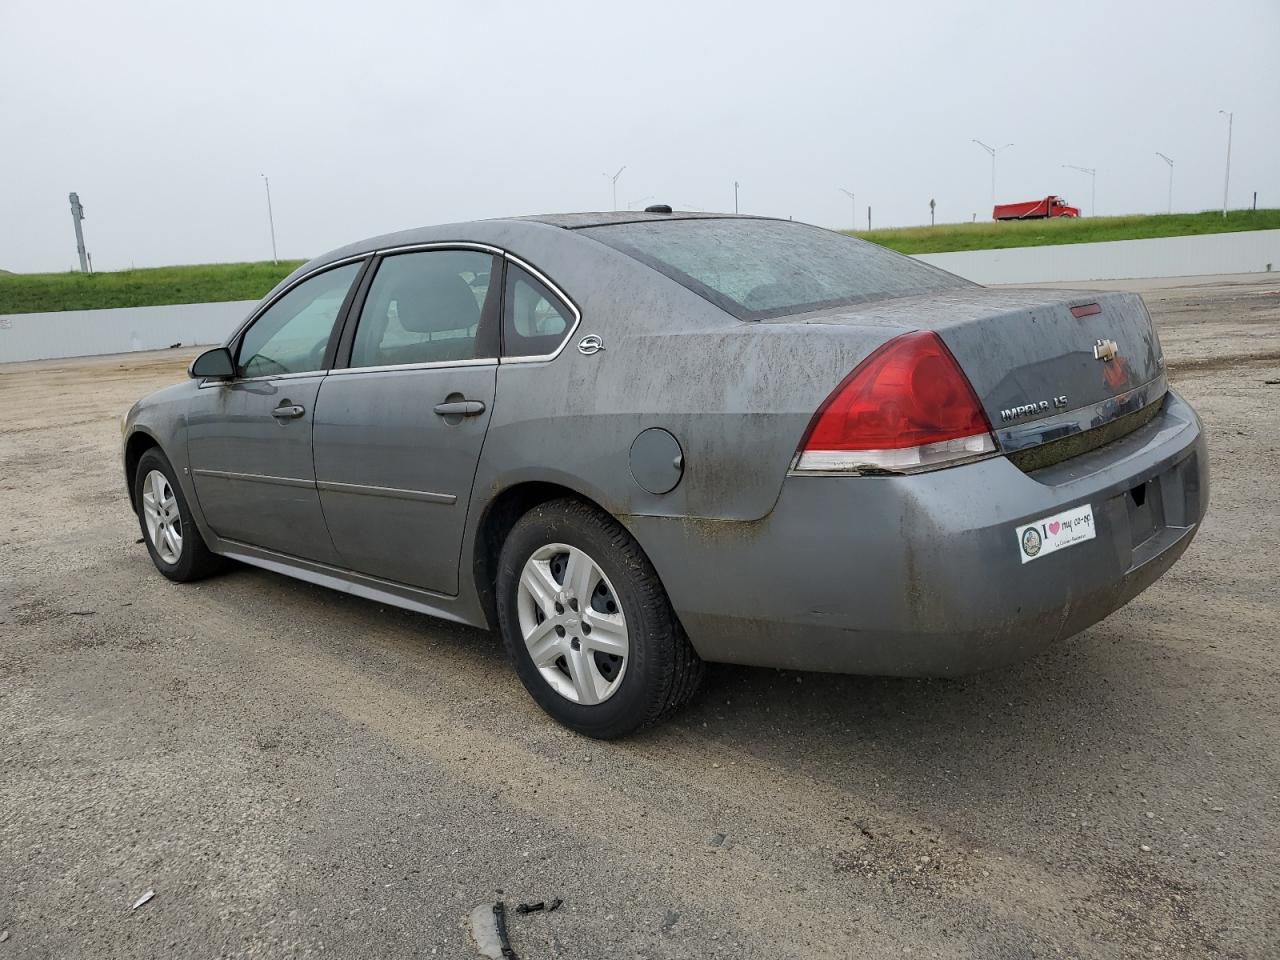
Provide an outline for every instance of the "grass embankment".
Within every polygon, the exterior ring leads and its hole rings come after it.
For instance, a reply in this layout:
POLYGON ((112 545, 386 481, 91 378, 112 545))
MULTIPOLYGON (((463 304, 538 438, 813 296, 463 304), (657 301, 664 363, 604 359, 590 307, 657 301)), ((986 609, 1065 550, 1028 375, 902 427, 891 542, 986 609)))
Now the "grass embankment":
POLYGON ((1280 209, 1230 211, 1225 219, 1220 211, 1191 214, 1139 215, 1112 217, 942 224, 935 226, 879 229, 852 234, 906 254, 933 253, 1181 236, 1280 228, 1280 209))
MULTIPOLYGON (((302 261, 283 261, 277 264, 265 262, 177 266, 83 275, 75 272, 51 274, 7 274, 0 269, 0 314, 259 299, 302 261)), ((944 224, 932 227, 893 228, 858 232, 853 234, 906 254, 933 253, 1206 234, 1280 228, 1280 209, 1231 211, 1225 219, 1220 212, 1049 220, 944 224)))
POLYGON ((0 314, 30 313, 54 311, 246 300, 259 299, 303 261, 283 261, 176 266, 101 273, 87 275, 76 272, 45 274, 0 274, 0 314))

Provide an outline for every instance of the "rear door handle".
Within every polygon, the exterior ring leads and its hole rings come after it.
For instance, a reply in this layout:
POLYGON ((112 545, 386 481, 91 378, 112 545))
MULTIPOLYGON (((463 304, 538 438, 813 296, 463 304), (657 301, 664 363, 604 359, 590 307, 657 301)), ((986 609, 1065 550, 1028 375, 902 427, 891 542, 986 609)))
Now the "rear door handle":
POLYGON ((435 413, 441 416, 461 416, 466 417, 479 415, 485 411, 486 407, 482 401, 469 400, 443 402, 435 405, 433 409, 435 413))
POLYGON ((272 412, 272 416, 279 420, 294 419, 304 416, 305 411, 305 407, 295 404, 285 404, 275 408, 272 412))

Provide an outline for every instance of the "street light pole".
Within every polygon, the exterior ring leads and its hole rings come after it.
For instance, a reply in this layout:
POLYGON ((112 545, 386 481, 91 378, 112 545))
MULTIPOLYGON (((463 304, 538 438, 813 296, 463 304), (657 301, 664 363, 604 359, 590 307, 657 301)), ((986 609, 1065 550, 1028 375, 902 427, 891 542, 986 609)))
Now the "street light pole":
POLYGON ((976 139, 971 140, 987 152, 988 152, 991 158, 991 201, 994 209, 996 194, 996 163, 997 153, 1001 150, 1014 146, 1013 142, 999 147, 994 147, 976 139))
POLYGON ((1064 164, 1063 167, 1076 170, 1090 175, 1091 179, 1091 193, 1090 216, 1096 215, 1096 168, 1088 168, 1080 166, 1068 164, 1064 164))
POLYGON ((1156 155, 1167 163, 1169 168, 1168 189, 1168 213, 1172 214, 1172 197, 1173 175, 1173 169, 1174 163, 1172 159, 1157 150, 1156 155))
POLYGON ((615 212, 618 208, 617 203, 617 183, 622 173, 626 169, 625 163, 611 178, 608 172, 601 174, 612 181, 612 208, 615 212))
POLYGON ((739 212, 739 182, 735 180, 734 183, 734 212, 736 216, 739 212))
POLYGON ((272 204, 268 178, 266 174, 261 174, 265 186, 268 209, 273 258, 273 263, 279 262, 278 261, 272 204))
POLYGON ((1227 217, 1230 168, 1233 118, 1233 112, 1219 110, 1220 114, 1225 115, 1228 119, 1228 133, 1227 144, 1226 165, 1224 181, 1223 217, 1227 217))
POLYGON ((852 214, 851 221, 851 229, 856 230, 856 201, 854 193, 844 188, 836 188, 851 200, 851 210, 852 214))

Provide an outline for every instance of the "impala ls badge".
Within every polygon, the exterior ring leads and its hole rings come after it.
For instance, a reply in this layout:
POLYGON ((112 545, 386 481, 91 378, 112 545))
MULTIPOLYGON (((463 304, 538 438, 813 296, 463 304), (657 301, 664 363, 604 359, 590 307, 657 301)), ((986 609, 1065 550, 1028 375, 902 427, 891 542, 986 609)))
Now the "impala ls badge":
POLYGON ((587 356, 591 356, 604 349, 602 338, 600 336, 592 334, 584 337, 578 342, 578 349, 580 353, 587 356))
POLYGON ((1044 400, 1015 406, 1011 408, 1001 410, 1001 416, 1002 422, 1007 423, 1034 415, 1038 416, 1047 413, 1052 409, 1063 410, 1068 406, 1068 399, 1066 395, 1054 396, 1051 400, 1044 400))
POLYGON ((1108 339, 1098 339, 1093 347, 1094 358, 1100 361, 1112 361, 1117 355, 1117 345, 1115 341, 1108 339))

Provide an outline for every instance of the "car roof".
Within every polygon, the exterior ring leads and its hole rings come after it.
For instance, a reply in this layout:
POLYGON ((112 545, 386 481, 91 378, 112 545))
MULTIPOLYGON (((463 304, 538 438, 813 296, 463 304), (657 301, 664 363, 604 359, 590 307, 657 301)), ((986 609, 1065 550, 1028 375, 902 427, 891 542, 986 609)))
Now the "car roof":
POLYGON ((670 213, 653 213, 638 211, 616 211, 612 212, 589 212, 534 215, 507 219, 531 221, 569 229, 575 229, 640 222, 700 219, 761 219, 763 218, 712 212, 674 211, 670 213))
POLYGON ((345 258, 365 255, 381 248, 455 240, 493 243, 500 246, 514 237, 528 238, 534 233, 550 228, 573 230, 602 226, 640 222, 709 219, 733 219, 750 220, 775 219, 744 215, 696 212, 651 213, 634 211, 550 214, 497 218, 420 227, 367 238, 329 251, 305 263, 282 282, 345 258))

